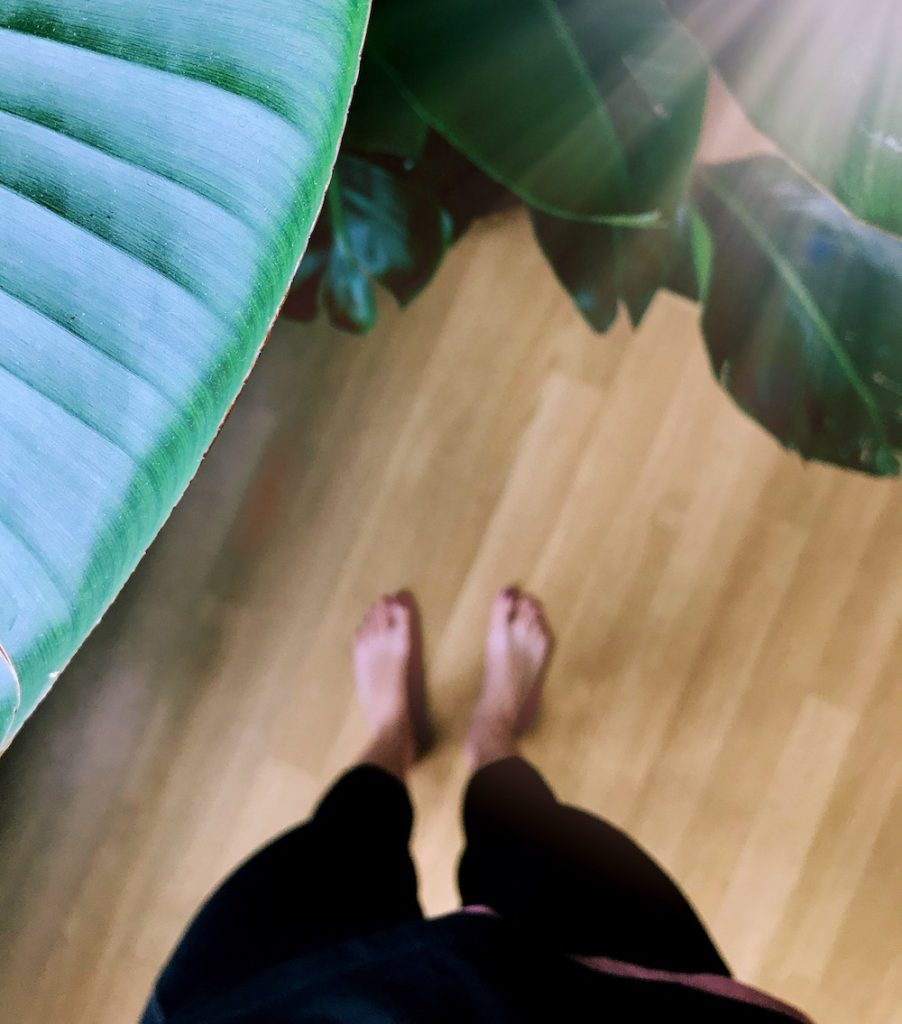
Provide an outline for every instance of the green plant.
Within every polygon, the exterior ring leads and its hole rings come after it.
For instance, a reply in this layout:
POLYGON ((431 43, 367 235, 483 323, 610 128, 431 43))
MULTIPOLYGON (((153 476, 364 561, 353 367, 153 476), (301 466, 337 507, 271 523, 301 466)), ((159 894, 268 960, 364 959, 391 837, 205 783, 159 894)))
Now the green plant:
POLYGON ((431 0, 377 0, 337 169, 332 171, 358 66, 369 2, 357 0, 0 0, 0 745, 12 737, 114 597, 187 485, 249 370, 293 278, 287 310, 310 318, 321 304, 341 327, 366 331, 375 319, 375 281, 406 303, 426 284, 450 245, 474 219, 511 202, 529 205, 537 239, 560 280, 592 327, 605 331, 622 302, 636 323, 660 287, 701 300, 705 336, 718 377, 740 405, 800 454, 877 474, 897 473, 902 439, 902 358, 895 334, 900 318, 902 117, 900 0, 872 0, 866 7, 813 0, 669 0, 431 0), (697 166, 696 151, 711 66, 785 154, 716 167, 697 166))
POLYGON ((112 600, 189 482, 256 357, 295 270, 328 184, 356 72, 368 8, 367 0, 190 0, 0 0, 0 617, 0 744, 19 727, 112 600))
MULTIPOLYGON (((541 251, 587 321, 598 332, 610 328, 621 302, 637 325, 659 287, 670 288, 701 302, 703 330, 715 374, 737 403, 788 447, 804 456, 879 475, 897 474, 902 437, 902 239, 902 2, 879 0, 863 5, 806 0, 540 0, 376 0, 340 163, 392 175, 392 201, 371 201, 367 215, 383 241, 382 264, 405 269, 406 280, 426 283, 445 253, 434 226, 436 213, 421 219, 426 193, 450 216, 456 238, 473 218, 505 200, 527 204, 541 251), (753 121, 783 152, 723 165, 703 165, 696 155, 710 68, 719 72, 753 121)), ((297 280, 288 313, 309 320, 322 302, 333 322, 349 330, 368 330, 376 320, 372 281, 385 283, 402 303, 414 296, 413 287, 400 291, 368 263, 369 240, 363 225, 339 244, 325 215, 297 280)))

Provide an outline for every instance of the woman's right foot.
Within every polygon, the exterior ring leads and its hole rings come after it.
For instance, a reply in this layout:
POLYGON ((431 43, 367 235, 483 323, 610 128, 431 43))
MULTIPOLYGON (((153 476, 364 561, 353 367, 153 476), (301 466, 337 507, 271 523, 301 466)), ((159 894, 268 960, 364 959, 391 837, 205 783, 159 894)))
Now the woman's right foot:
POLYGON ((553 646, 553 637, 538 598, 508 586, 496 596, 491 611, 485 651, 485 673, 483 690, 475 711, 466 742, 467 752, 475 767, 515 754, 517 738, 535 721, 542 685, 553 646))

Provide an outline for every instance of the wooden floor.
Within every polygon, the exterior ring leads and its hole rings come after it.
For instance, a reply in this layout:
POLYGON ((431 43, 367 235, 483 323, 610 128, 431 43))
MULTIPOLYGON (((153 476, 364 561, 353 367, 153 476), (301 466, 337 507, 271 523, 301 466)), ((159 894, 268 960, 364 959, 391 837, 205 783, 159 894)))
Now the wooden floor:
POLYGON ((635 336, 622 325, 606 338, 589 334, 542 263, 522 218, 478 227, 455 251, 432 288, 402 316, 386 306, 379 331, 364 340, 282 323, 193 487, 114 608, 0 764, 0 1018, 18 1024, 122 1024, 135 1019, 156 970, 201 896, 240 856, 308 811, 323 786, 358 750, 365 734, 350 683, 349 633, 370 600, 383 589, 412 585, 423 603, 434 698, 445 742, 413 784, 420 811, 416 840, 425 906, 435 913, 454 906, 453 867, 458 848, 457 799, 465 775, 456 750, 476 691, 483 623, 493 589, 514 578, 544 595, 560 639, 541 726, 527 748, 565 798, 613 818, 650 847, 692 894, 738 974, 804 1006, 822 1024, 902 1022, 902 523, 899 485, 800 464, 739 413, 709 377, 693 306, 661 296, 635 336))

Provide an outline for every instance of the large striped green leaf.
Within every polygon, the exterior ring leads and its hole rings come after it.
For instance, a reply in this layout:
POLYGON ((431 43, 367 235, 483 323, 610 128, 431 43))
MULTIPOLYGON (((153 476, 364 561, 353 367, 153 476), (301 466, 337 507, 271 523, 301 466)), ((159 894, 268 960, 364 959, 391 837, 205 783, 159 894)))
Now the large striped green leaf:
POLYGON ((369 3, 362 0, 0 0, 0 646, 0 739, 9 737, 34 707, 114 597, 184 490, 255 359, 300 258, 329 179, 357 68, 369 3))

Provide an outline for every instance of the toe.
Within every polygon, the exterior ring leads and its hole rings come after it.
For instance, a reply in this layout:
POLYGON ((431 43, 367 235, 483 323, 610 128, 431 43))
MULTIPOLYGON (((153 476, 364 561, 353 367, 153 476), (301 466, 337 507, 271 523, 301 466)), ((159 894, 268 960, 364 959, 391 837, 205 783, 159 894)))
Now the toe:
POLYGON ((393 596, 391 600, 391 605, 393 612, 406 618, 410 618, 410 606, 401 593, 398 593, 393 596))
POLYGON ((392 626, 394 610, 390 596, 386 595, 379 599, 378 606, 377 621, 381 629, 387 629, 392 626))
POLYGON ((517 618, 530 628, 537 626, 540 616, 540 610, 536 601, 531 595, 523 594, 518 598, 516 612, 517 618))
POLYGON ((511 585, 498 592, 492 606, 491 616, 493 625, 505 625, 510 622, 516 611, 519 592, 517 586, 511 585))
POLYGON ((392 628, 406 633, 409 629, 411 615, 409 607, 395 596, 391 600, 388 607, 390 624, 392 628))
POLYGON ((532 595, 525 594, 520 597, 517 608, 517 620, 521 623, 525 634, 541 644, 544 648, 552 643, 552 633, 541 601, 532 595))

